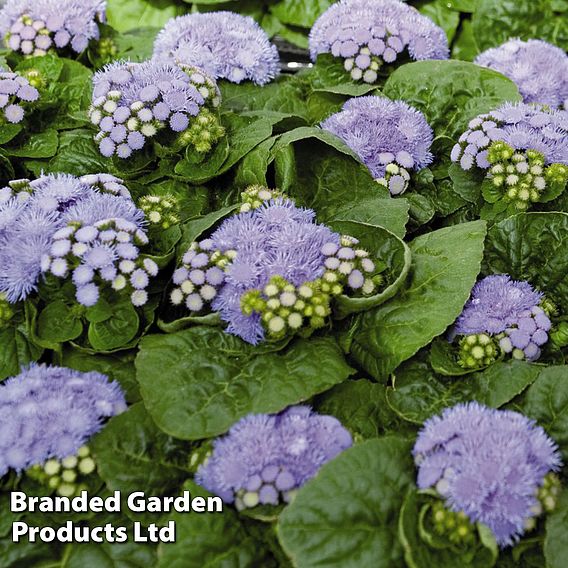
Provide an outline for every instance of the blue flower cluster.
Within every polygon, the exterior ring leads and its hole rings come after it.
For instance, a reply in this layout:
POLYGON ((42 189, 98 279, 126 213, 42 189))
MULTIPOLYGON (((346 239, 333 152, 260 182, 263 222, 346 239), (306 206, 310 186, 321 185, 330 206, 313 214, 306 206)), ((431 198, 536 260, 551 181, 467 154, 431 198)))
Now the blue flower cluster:
POLYGON ((491 529, 498 543, 502 547, 512 545, 532 523, 532 519, 543 511, 537 496, 540 488, 544 485, 547 474, 559 469, 561 465, 560 455, 556 445, 543 429, 527 418, 516 412, 491 409, 474 402, 466 404, 459 404, 428 420, 421 431, 412 452, 418 469, 418 487, 422 489, 435 488, 453 511, 465 513, 472 522, 481 522, 491 529))
POLYGON ((501 350, 505 353, 510 353, 514 358, 534 361, 540 357, 542 346, 547 343, 551 322, 544 310, 540 306, 544 295, 536 290, 526 281, 514 281, 507 275, 492 275, 484 278, 474 286, 470 298, 456 322, 454 330, 457 335, 467 335, 486 333, 495 338, 501 350))
POLYGON ((559 188, 556 194, 562 191, 568 179, 568 111, 553 110, 537 105, 530 105, 523 103, 506 103, 498 109, 470 120, 468 129, 461 135, 451 152, 451 159, 466 171, 476 167, 487 171, 487 178, 492 187, 492 192, 498 197, 491 197, 495 201, 500 199, 513 205, 519 211, 527 210, 531 202, 538 202, 550 188, 559 188))
POLYGON ((0 124, 5 121, 14 124, 18 124, 23 121, 25 114, 25 107, 39 99, 39 93, 37 89, 31 85, 28 79, 16 73, 5 71, 0 68, 0 124))
POLYGON ((101 429, 103 420, 126 410, 126 402, 120 385, 115 382, 110 382, 106 376, 96 372, 83 373, 72 369, 42 365, 32 365, 17 376, 7 379, 0 387, 0 478, 11 468, 19 472, 35 464, 42 464, 51 457, 62 459, 74 455, 80 447, 84 445, 90 437, 101 429))
POLYGON ((387 187, 392 195, 402 194, 407 188, 410 180, 409 170, 420 170, 432 162, 433 158, 430 149, 433 139, 433 132, 422 113, 402 101, 392 101, 386 98, 375 96, 366 96, 348 100, 340 112, 333 114, 321 123, 321 127, 337 136, 358 155, 376 181, 387 187))
POLYGON ((525 103, 538 103, 555 108, 559 108, 563 106, 568 110, 568 55, 560 48, 544 41, 533 39, 526 41, 518 39, 512 39, 498 47, 489 49, 478 55, 474 62, 482 66, 494 69, 508 77, 516 83, 525 103))
POLYGON ((237 422, 224 437, 215 440, 212 454, 197 472, 196 481, 211 492, 219 496, 227 503, 235 503, 237 509, 252 508, 259 504, 272 505, 290 501, 297 490, 307 481, 316 475, 321 466, 352 445, 351 435, 335 417, 315 414, 308 406, 295 406, 275 415, 250 415, 237 422))
POLYGON ((30 56, 44 55, 51 49, 62 50, 68 48, 79 54, 87 48, 90 41, 99 39, 99 24, 105 21, 106 2, 102 0, 8 0, 0 12, 0 37, 4 38, 6 46, 11 50, 30 56))
POLYGON ((422 15, 414 8, 398 0, 342 0, 333 5, 321 15, 312 28, 309 39, 311 57, 314 62, 319 54, 329 53, 344 60, 344 66, 354 80, 362 80, 367 83, 375 83, 380 69, 384 64, 392 64, 402 57, 405 51, 413 60, 440 59, 449 59, 449 48, 445 32, 427 17, 422 15))
POLYGON ((88 175, 80 178, 64 174, 51 174, 33 181, 19 180, 0 190, 0 289, 11 303, 22 300, 37 288, 41 274, 49 274, 62 278, 70 276, 77 289, 76 300, 86 306, 94 305, 98 299, 100 286, 111 285, 115 290, 129 290, 134 305, 143 305, 147 299, 146 289, 150 277, 157 275, 158 267, 152 260, 141 256, 139 247, 148 242, 144 229, 144 214, 134 204, 121 180, 109 174, 88 175))
POLYGON ((226 11, 221 11, 186 15, 170 20, 156 38, 154 46, 154 57, 172 58, 176 61, 202 69, 215 79, 226 79, 237 84, 247 79, 261 85, 268 83, 279 74, 279 56, 276 47, 272 45, 263 29, 250 17, 226 11))
POLYGON ((329 304, 332 297, 341 294, 346 288, 370 295, 376 287, 372 275, 376 267, 366 251, 356 247, 358 240, 335 233, 325 226, 316 224, 314 211, 297 207, 286 196, 262 201, 257 208, 250 209, 250 202, 245 211, 229 217, 208 239, 193 243, 183 258, 183 265, 174 272, 173 280, 176 287, 169 296, 174 305, 184 304, 192 312, 200 312, 209 304, 228 324, 227 331, 254 345, 265 338, 266 332, 271 339, 278 339, 287 334, 322 327, 331 312, 329 304))
POLYGON ((93 77, 93 98, 89 113, 91 122, 100 129, 95 138, 101 153, 106 157, 117 156, 124 159, 130 157, 134 151, 141 150, 148 140, 156 136, 161 130, 166 129, 180 135, 181 142, 186 137, 185 145, 192 143, 198 151, 207 153, 224 132, 210 111, 220 105, 220 93, 215 82, 202 72, 193 67, 154 59, 143 63, 117 62, 108 65, 93 77))

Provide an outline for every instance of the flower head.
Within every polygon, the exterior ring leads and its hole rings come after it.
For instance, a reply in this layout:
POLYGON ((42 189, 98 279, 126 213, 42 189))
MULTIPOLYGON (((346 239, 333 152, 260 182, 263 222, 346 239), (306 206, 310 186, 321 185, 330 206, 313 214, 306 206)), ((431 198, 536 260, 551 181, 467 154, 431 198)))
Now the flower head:
MULTIPOLYGON (((4 196, 0 201, 0 292, 4 293, 10 302, 22 300, 37 289, 41 274, 50 271, 56 276, 64 278, 71 273, 78 258, 86 254, 91 242, 96 240, 100 232, 104 243, 116 252, 117 258, 126 258, 130 261, 138 258, 138 248, 135 255, 132 248, 146 243, 144 213, 135 206, 121 180, 107 174, 97 174, 80 178, 65 174, 51 174, 40 177, 34 181, 18 180, 11 182, 0 194, 4 196), (86 226, 96 232, 91 240, 87 239, 76 247, 72 247, 71 240, 76 233, 84 236, 90 229, 78 230, 86 226), (111 224, 113 229, 101 230, 111 224)), ((99 297, 90 286, 77 292, 84 305, 93 305, 99 297)), ((106 281, 112 280, 115 276, 110 261, 103 266, 99 266, 106 281)), ((93 279, 86 279, 83 273, 83 279, 75 280, 76 285, 90 285, 93 279)))
POLYGON ((316 224, 313 210, 298 208, 286 197, 275 197, 275 192, 255 188, 250 194, 245 191, 242 212, 227 218, 209 238, 192 244, 184 256, 182 265, 175 271, 173 280, 176 287, 169 296, 174 305, 184 304, 192 312, 200 312, 210 305, 228 325, 227 331, 254 345, 264 339, 266 331, 269 338, 275 340, 300 331, 306 332, 323 327, 327 318, 331 313, 330 301, 348 289, 356 293, 371 294, 375 290, 378 276, 372 277, 376 267, 363 249, 355 248, 359 241, 350 237, 338 235, 325 226, 316 224))
POLYGON ((207 152, 224 133, 218 119, 212 112, 220 103, 220 92, 215 82, 201 71, 193 67, 170 60, 154 59, 143 63, 117 62, 108 65, 93 77, 93 99, 89 113, 91 122, 100 129, 95 138, 101 152, 106 157, 117 156, 124 159, 145 146, 146 142, 165 130, 178 135, 178 141, 184 145, 192 144, 200 152, 207 152))
POLYGON ((126 409, 124 394, 118 383, 109 381, 106 376, 96 372, 83 373, 72 369, 42 365, 32 365, 17 376, 9 379, 0 386, 0 477, 11 468, 19 472, 35 464, 42 464, 51 457, 62 458, 72 455, 94 434, 100 430, 104 419, 118 414, 126 409))
POLYGON ((99 38, 99 23, 104 22, 106 5, 104 0, 8 0, 0 12, 0 36, 4 38, 7 48, 25 55, 44 56, 50 49, 61 50, 69 48, 77 53, 84 52, 91 40, 99 38))
POLYGON ((185 15, 170 20, 158 36, 154 45, 154 56, 171 58, 187 65, 192 65, 202 69, 215 79, 223 78, 235 83, 240 83, 245 80, 250 80, 260 85, 267 83, 279 73, 279 58, 277 49, 270 42, 264 30, 250 17, 226 11, 185 15))
POLYGON ((493 193, 497 194, 497 199, 510 203, 515 210, 522 211, 528 209, 530 203, 539 201, 549 187, 559 187, 561 192, 568 179, 568 146, 565 142, 568 136, 568 111, 553 110, 537 105, 530 105, 523 103, 506 103, 495 110, 477 117, 470 121, 469 127, 460 137, 451 152, 451 159, 466 171, 476 167, 487 172, 487 179, 491 181, 493 193))
POLYGON ((486 277, 477 283, 472 290, 471 296, 458 319, 455 326, 456 333, 461 334, 479 333, 486 332, 493 334, 498 334, 517 322, 520 314, 537 306, 542 299, 543 294, 534 290, 532 286, 526 281, 514 281, 507 275, 492 275, 486 277))
POLYGON ((538 103, 548 105, 553 108, 560 108, 568 102, 568 57, 564 51, 558 47, 541 40, 532 39, 525 41, 518 39, 511 39, 498 47, 489 49, 477 56, 474 62, 482 66, 492 68, 508 77, 516 83, 525 103, 538 103))
POLYGON ((490 527, 501 547, 513 544, 525 530, 525 525, 538 511, 537 493, 547 474, 559 468, 561 464, 559 452, 553 440, 547 436, 544 430, 526 417, 516 412, 491 409, 473 402, 466 404, 459 404, 428 420, 421 431, 414 447, 413 454, 419 470, 417 483, 420 489, 435 488, 454 512, 462 511, 474 522, 480 522, 490 527))
POLYGON ((353 150, 367 167, 374 178, 383 182, 393 194, 402 193, 407 187, 409 178, 408 170, 419 170, 428 165, 433 159, 430 149, 433 139, 433 133, 423 114, 403 101, 392 101, 386 98, 374 96, 353 98, 346 102, 342 110, 323 121, 321 127, 337 136, 353 150))
POLYGON ((38 90, 29 83, 28 79, 16 73, 0 69, 0 126, 4 121, 13 124, 18 124, 22 122, 25 116, 25 108, 29 106, 40 98, 38 90))
POLYGON ((250 415, 242 419, 231 428, 227 435, 215 441, 212 456, 198 470, 196 480, 208 490, 220 496, 228 503, 236 502, 237 508, 255 507, 258 503, 275 505, 283 501, 289 501, 295 491, 316 474, 322 465, 352 445, 351 435, 335 417, 319 415, 306 406, 295 406, 275 415, 250 415))
POLYGON ((314 62, 319 54, 329 53, 344 60, 344 66, 354 80, 362 80, 368 83, 374 83, 377 79, 378 71, 382 65, 394 63, 405 51, 413 60, 438 59, 447 59, 449 55, 448 42, 444 31, 414 8, 397 0, 341 0, 330 7, 315 23, 310 33, 309 42, 311 56, 314 62))

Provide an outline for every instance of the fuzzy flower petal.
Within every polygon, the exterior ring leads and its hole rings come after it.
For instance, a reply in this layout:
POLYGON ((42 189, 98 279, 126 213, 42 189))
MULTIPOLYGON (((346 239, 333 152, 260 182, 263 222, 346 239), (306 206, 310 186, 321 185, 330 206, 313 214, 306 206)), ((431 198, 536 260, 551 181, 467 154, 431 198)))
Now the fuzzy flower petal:
POLYGON ((223 78, 235 83, 250 80, 260 85, 268 83, 279 73, 279 57, 276 47, 271 44, 264 30, 250 17, 226 11, 186 15, 170 20, 158 36, 154 45, 154 56, 167 58, 171 57, 183 63, 201 68, 214 78, 223 78))
POLYGON ((474 62, 482 66, 494 69, 508 77, 516 83, 525 103, 538 103, 548 105, 553 108, 562 107, 568 99, 568 55, 561 49, 545 41, 533 39, 526 41, 518 39, 512 39, 498 47, 489 49, 477 56, 474 62))
POLYGON ((534 515, 533 508, 537 505, 536 492, 542 484, 546 474, 559 469, 561 464, 558 448, 554 441, 533 421, 516 412, 491 409, 474 402, 447 409, 441 415, 429 419, 419 434, 413 452, 419 470, 418 485, 420 489, 436 488, 455 512, 463 511, 473 522, 481 522, 492 530, 500 546, 505 547, 515 543, 525 530, 525 522, 534 515))
POLYGON ((0 387, 0 472, 1 477, 11 468, 18 472, 36 464, 42 464, 51 457, 62 459, 75 453, 94 434, 102 428, 103 420, 120 413, 126 409, 126 402, 120 385, 115 382, 110 382, 106 376, 96 372, 83 373, 72 369, 42 365, 32 365, 17 376, 7 379, 0 387))

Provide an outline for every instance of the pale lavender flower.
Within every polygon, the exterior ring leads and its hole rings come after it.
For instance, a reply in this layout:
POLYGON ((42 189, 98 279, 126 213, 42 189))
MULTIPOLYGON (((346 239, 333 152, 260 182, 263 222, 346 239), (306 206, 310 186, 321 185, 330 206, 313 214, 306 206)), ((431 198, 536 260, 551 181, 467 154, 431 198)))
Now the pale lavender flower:
POLYGON ((134 151, 141 150, 147 142, 163 130, 183 134, 198 118, 203 109, 219 107, 220 101, 220 92, 215 82, 200 70, 174 61, 154 59, 143 63, 117 62, 110 64, 93 76, 93 98, 89 113, 91 122, 100 129, 95 138, 101 152, 106 157, 117 156, 124 159, 130 157, 134 151))
POLYGON ((31 86, 29 82, 26 78, 14 73, 0 69, 0 126, 3 120, 13 124, 18 124, 22 122, 25 116, 25 108, 28 107, 39 99, 39 94, 38 90, 31 86))
POLYGON ((374 96, 367 96, 351 99, 345 103, 341 111, 332 115, 322 122, 321 127, 337 136, 356 153, 376 180, 380 180, 388 187, 392 194, 402 193, 406 188, 410 177, 407 170, 417 171, 428 165, 433 159, 430 149, 433 139, 433 132, 422 113, 402 101, 392 101, 386 98, 374 96))
POLYGON ((319 54, 329 53, 344 60, 345 69, 350 72, 353 79, 373 83, 377 80, 378 72, 382 65, 394 63, 405 51, 413 60, 438 59, 448 59, 449 51, 447 39, 444 31, 427 17, 422 15, 415 8, 397 0, 341 0, 330 7, 315 23, 310 33, 309 42, 311 56, 314 62, 319 54))
POLYGON ((283 501, 289 501, 294 492, 310 479, 316 475, 321 466, 352 445, 351 435, 335 417, 319 415, 306 406, 295 406, 275 415, 260 414, 247 416, 235 424, 226 435, 215 440, 213 453, 197 472, 196 481, 211 492, 218 495, 229 504, 235 502, 238 509, 254 507, 258 504, 275 505, 283 501))
POLYGON ((517 323, 521 314, 534 308, 542 301, 543 294, 537 291, 526 281, 514 281, 507 275, 490 275, 479 281, 472 290, 471 296, 457 320, 455 326, 455 333, 460 334, 470 334, 486 332, 492 334, 498 334, 517 323))
POLYGON ((562 107, 568 100, 568 57, 564 51, 558 47, 541 40, 532 39, 525 41, 518 39, 512 39, 497 47, 489 49, 478 55, 474 62, 482 66, 494 69, 508 77, 516 83, 525 103, 538 103, 548 105, 553 108, 562 107))
POLYGON ((525 523, 535 516, 539 503, 535 494, 543 483, 545 475, 560 468, 561 462, 557 446, 541 427, 517 412, 490 409, 475 402, 459 404, 428 420, 419 434, 413 453, 419 471, 417 483, 420 489, 435 488, 452 510, 464 512, 472 522, 481 522, 490 528, 501 547, 513 545, 525 531, 525 523))
POLYGON ((480 115, 469 122, 468 128, 460 137, 451 154, 452 161, 459 163, 464 170, 468 170, 475 166, 485 170, 491 166, 487 158, 488 150, 493 141, 503 141, 517 151, 534 150, 543 154, 546 164, 558 163, 568 165, 568 146, 565 141, 568 137, 568 111, 553 110, 537 105, 530 105, 523 103, 507 103, 486 114, 480 115))
POLYGON ((7 379, 0 387, 0 477, 11 469, 20 472, 33 465, 40 464, 53 457, 61 459, 72 455, 103 427, 103 421, 127 409, 123 391, 118 383, 109 381, 107 376, 96 372, 83 373, 72 369, 35 364, 25 369, 17 376, 7 379))
POLYGON ((9 50, 28 55, 44 55, 51 49, 61 50, 69 48, 78 54, 87 48, 90 41, 99 39, 99 23, 104 22, 106 5, 105 0, 8 0, 0 12, 0 34, 9 50))
POLYGON ((277 49, 270 42, 264 30, 250 17, 226 11, 185 15, 170 20, 158 35, 154 45, 154 56, 172 58, 188 65, 193 65, 202 69, 215 79, 223 78, 235 83, 240 83, 245 80, 250 80, 260 85, 264 85, 273 79, 279 73, 279 58, 277 49))

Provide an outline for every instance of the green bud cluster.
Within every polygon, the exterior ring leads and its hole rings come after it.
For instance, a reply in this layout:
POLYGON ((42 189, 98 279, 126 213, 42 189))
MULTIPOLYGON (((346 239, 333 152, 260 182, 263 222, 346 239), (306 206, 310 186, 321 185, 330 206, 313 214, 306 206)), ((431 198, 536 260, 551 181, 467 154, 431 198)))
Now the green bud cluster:
POLYGON ((465 336, 460 340, 459 345, 458 364, 465 369, 474 369, 489 365, 495 361, 499 354, 499 350, 497 342, 489 335, 484 333, 478 333, 465 336))
POLYGON ((475 527, 464 512, 454 512, 447 509, 441 501, 434 503, 431 509, 431 517, 435 532, 441 537, 446 538, 453 544, 464 546, 468 546, 474 544, 476 540, 476 531, 475 527))
POLYGON ((556 303, 551 300, 547 297, 544 297, 539 304, 540 306, 549 318, 558 315, 559 311, 556 303))
POLYGON ((253 185, 248 187, 245 191, 241 193, 242 203, 239 212, 241 213, 260 208, 264 202, 283 196, 283 194, 277 190, 272 190, 260 185, 253 185))
POLYGON ((30 85, 35 88, 39 90, 45 88, 47 84, 46 80, 43 76, 37 69, 31 69, 26 71, 22 72, 22 76, 27 79, 30 85))
POLYGON ((308 335, 325 325, 326 318, 331 314, 330 304, 332 297, 343 293, 343 287, 338 281, 330 282, 320 279, 305 283, 297 287, 280 276, 273 276, 263 290, 252 290, 243 294, 241 298, 241 309, 244 315, 249 316, 256 312, 261 314, 262 323, 270 339, 277 340, 282 338, 289 334, 299 333, 301 329, 303 334, 308 335))
POLYGON ((218 115, 206 108, 202 108, 197 116, 191 122, 189 128, 180 134, 178 141, 183 146, 193 146, 198 153, 208 153, 220 138, 224 137, 225 129, 221 124, 218 115))
POLYGON ((10 321, 14 315, 14 311, 12 305, 6 300, 6 294, 0 293, 0 330, 7 326, 10 321))
POLYGON ((538 517, 546 513, 551 513, 556 509, 558 498, 562 488, 559 477, 553 473, 549 473, 544 477, 542 486, 536 490, 536 496, 538 501, 531 509, 532 516, 525 521, 525 530, 530 531, 536 527, 538 517))
POLYGON ((152 227, 167 229, 180 222, 179 211, 179 200, 174 196, 169 194, 164 196, 152 195, 143 196, 138 203, 140 209, 144 212, 146 218, 152 227))
POLYGON ((115 60, 118 53, 118 48, 116 44, 112 38, 101 38, 97 45, 97 53, 99 57, 103 63, 109 63, 115 60))
POLYGON ((67 457, 61 460, 54 458, 49 459, 43 465, 36 465, 29 468, 26 473, 30 478, 40 483, 61 496, 70 497, 77 496, 82 491, 87 489, 86 478, 96 471, 96 465, 87 446, 83 446, 77 451, 77 455, 67 457))
POLYGON ((488 177, 495 188, 501 190, 503 199, 513 204, 516 209, 520 211, 528 210, 530 203, 539 201, 540 197, 548 186, 554 184, 565 184, 568 180, 568 166, 556 163, 545 167, 545 158, 543 154, 534 150, 519 151, 502 141, 495 141, 489 146, 487 158, 490 164, 488 177))
POLYGON ((568 322, 562 321, 555 325, 549 334, 551 345, 559 349, 563 348, 568 346, 568 322))

